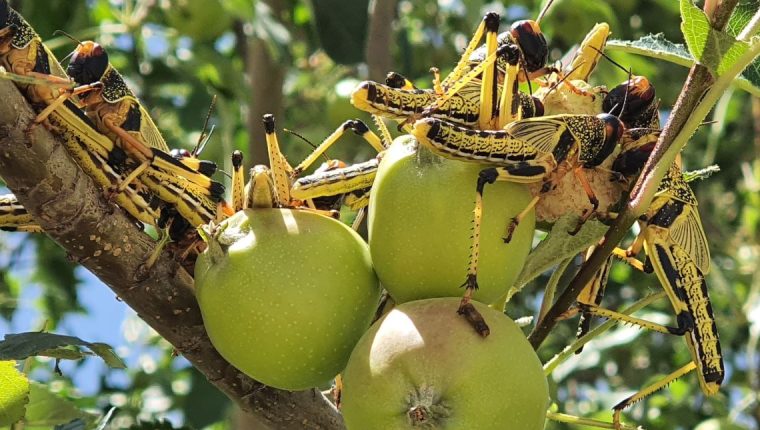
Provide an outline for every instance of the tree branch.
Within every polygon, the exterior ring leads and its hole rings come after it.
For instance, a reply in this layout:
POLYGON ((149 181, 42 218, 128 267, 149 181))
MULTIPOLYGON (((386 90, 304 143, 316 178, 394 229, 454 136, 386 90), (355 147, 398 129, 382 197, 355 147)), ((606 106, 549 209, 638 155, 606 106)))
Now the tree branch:
POLYGON ((193 278, 167 253, 163 253, 144 281, 137 278, 141 264, 155 247, 155 242, 147 235, 123 212, 105 200, 102 192, 69 156, 63 144, 42 127, 34 127, 30 140, 25 131, 35 116, 28 104, 12 82, 0 80, 0 175, 25 207, 32 213, 48 234, 75 259, 111 288, 117 296, 132 308, 153 328, 168 341, 217 387, 240 406, 278 429, 343 429, 342 418, 330 402, 317 390, 290 392, 273 389, 255 381, 240 372, 220 356, 208 339, 193 292, 193 278))

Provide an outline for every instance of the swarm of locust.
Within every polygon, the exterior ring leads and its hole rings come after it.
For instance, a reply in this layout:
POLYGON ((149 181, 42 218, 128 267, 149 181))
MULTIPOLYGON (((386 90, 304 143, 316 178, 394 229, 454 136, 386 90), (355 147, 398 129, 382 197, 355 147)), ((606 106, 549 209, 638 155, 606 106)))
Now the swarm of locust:
MULTIPOLYGON (((345 121, 296 167, 292 167, 280 151, 273 116, 264 116, 270 167, 258 166, 251 170, 251 180, 245 185, 242 153, 232 154, 232 195, 225 201, 223 185, 212 179, 217 165, 197 158, 209 135, 204 133, 193 151, 170 150, 151 117, 110 62, 103 46, 91 41, 78 42, 65 70, 26 21, 4 1, 0 0, 0 62, 3 78, 12 79, 38 113, 35 123, 53 130, 82 169, 103 189, 104 195, 141 225, 152 225, 162 232, 162 243, 169 241, 180 247, 179 258, 191 264, 203 245, 196 228, 209 223, 217 223, 243 208, 292 207, 335 216, 342 203, 363 214, 381 156, 392 140, 383 119, 396 121, 421 144, 440 156, 484 165, 474 189, 478 215, 487 183, 506 181, 528 184, 534 197, 529 206, 505 225, 505 243, 526 213, 535 210, 538 220, 550 224, 568 213, 579 217, 573 235, 588 218, 609 219, 649 156, 660 130, 654 88, 645 77, 635 76, 609 90, 586 83, 604 51, 610 27, 599 23, 584 39, 571 63, 563 69, 547 66, 548 46, 537 21, 518 21, 500 35, 498 14, 487 13, 454 70, 442 81, 436 73, 432 89, 419 89, 401 75, 391 72, 386 83, 362 82, 351 95, 354 106, 374 115, 380 137, 359 120, 345 121), (361 136, 379 152, 377 157, 351 166, 331 159, 309 176, 301 176, 348 130, 361 136), (530 93, 518 90, 525 83, 530 93)), ((697 202, 677 163, 672 165, 648 212, 640 219, 641 232, 629 249, 615 254, 643 271, 654 271, 674 308, 677 325, 670 328, 600 308, 610 262, 604 266, 580 297, 577 312, 582 314, 580 334, 587 332, 591 315, 598 315, 685 337, 691 354, 691 363, 615 405, 614 426, 621 428, 620 411, 694 369, 705 394, 716 394, 725 374, 705 279, 710 267, 710 255, 697 210, 697 202), (634 258, 643 246, 648 261, 644 264, 634 258)), ((470 263, 464 277, 465 294, 458 309, 483 336, 488 334, 470 301, 477 283, 480 218, 475 216, 470 263)), ((0 229, 36 232, 43 230, 11 194, 0 198, 0 229)), ((160 245, 146 263, 147 271, 162 249, 160 245)))

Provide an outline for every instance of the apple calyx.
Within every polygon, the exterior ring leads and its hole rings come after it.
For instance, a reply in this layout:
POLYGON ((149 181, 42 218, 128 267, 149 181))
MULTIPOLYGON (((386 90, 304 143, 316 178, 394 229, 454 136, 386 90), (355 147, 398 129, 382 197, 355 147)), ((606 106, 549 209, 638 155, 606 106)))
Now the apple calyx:
POLYGON ((441 400, 440 394, 431 386, 424 385, 410 393, 408 402, 410 407, 407 414, 409 419, 409 423, 412 427, 431 426, 436 427, 443 426, 446 419, 450 417, 451 413, 449 406, 441 400))

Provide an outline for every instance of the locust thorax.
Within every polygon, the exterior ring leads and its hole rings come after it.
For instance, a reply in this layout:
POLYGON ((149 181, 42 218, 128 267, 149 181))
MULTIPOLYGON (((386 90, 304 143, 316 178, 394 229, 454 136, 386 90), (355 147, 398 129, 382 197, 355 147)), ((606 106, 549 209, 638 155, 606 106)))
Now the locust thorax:
POLYGON ((107 71, 109 64, 108 54, 102 46, 95 42, 91 41, 85 41, 80 43, 72 55, 71 59, 67 68, 67 73, 77 84, 84 85, 94 83, 100 80, 107 71))
POLYGON ((522 53, 525 64, 528 72, 534 72, 544 67, 548 61, 548 45, 538 23, 533 20, 521 20, 512 24, 509 31, 512 38, 518 45, 522 53))

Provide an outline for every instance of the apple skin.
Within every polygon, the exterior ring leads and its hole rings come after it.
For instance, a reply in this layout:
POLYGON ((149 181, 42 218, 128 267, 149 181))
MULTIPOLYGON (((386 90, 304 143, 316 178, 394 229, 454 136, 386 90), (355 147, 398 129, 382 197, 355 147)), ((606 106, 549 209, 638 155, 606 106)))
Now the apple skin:
MULTIPOLYGON (((446 159, 433 154, 417 143, 413 136, 398 137, 384 154, 371 192, 368 225, 370 249, 375 270, 383 285, 397 303, 427 298, 461 296, 465 290, 460 287, 465 280, 472 241, 471 237, 477 178, 484 165, 446 159)), ((535 222, 533 211, 524 218, 515 231, 510 243, 506 244, 502 241, 511 218, 528 206, 531 197, 524 185, 508 182, 496 182, 485 187, 478 277, 479 287, 473 298, 485 303, 492 303, 505 293, 516 279, 530 250, 535 222)))
POLYGON ((343 374, 342 411, 348 430, 411 430, 419 428, 442 429, 459 429, 540 430, 544 428, 546 410, 549 403, 548 385, 541 363, 519 327, 505 315, 478 302, 473 302, 493 331, 489 337, 481 338, 465 320, 454 312, 459 305, 459 298, 436 298, 405 303, 395 308, 373 325, 358 343, 343 374), (428 427, 412 421, 413 409, 418 418, 424 416, 428 427))
POLYGON ((221 0, 170 0, 169 7, 165 9, 166 18, 169 25, 180 33, 191 37, 197 41, 206 42, 212 41, 220 36, 231 28, 232 22, 232 18, 223 6, 221 0))
POLYGON ((209 240, 209 247, 197 260, 195 274, 196 295, 210 340, 223 357, 244 373, 263 383, 280 389, 299 390, 317 386, 328 382, 343 369, 355 344, 369 326, 378 303, 380 292, 377 279, 373 271, 367 245, 358 234, 340 222, 309 211, 281 209, 250 209, 236 213, 220 225, 220 232, 209 240))

